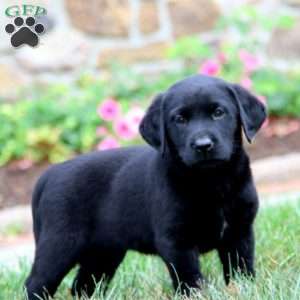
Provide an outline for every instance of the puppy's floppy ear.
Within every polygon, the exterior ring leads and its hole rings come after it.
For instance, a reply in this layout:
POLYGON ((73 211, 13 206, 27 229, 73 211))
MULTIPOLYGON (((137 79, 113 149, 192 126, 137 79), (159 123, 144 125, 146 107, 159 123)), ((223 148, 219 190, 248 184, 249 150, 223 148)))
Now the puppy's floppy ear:
POLYGON ((140 133, 147 143, 159 150, 164 154, 165 148, 165 129, 164 112, 164 93, 159 93, 154 99, 141 122, 139 129, 140 133))
POLYGON ((241 123, 248 142, 251 143, 255 135, 261 127, 265 120, 267 116, 266 107, 253 95, 249 91, 237 84, 232 84, 232 91, 234 95, 235 100, 236 100, 239 111, 241 123))

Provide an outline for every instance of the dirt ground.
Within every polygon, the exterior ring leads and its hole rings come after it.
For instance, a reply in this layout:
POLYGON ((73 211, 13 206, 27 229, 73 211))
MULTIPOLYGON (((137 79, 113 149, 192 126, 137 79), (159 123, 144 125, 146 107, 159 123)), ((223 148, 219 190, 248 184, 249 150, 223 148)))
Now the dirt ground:
POLYGON ((247 152, 249 153, 252 160, 260 159, 271 156, 277 156, 295 152, 300 152, 300 120, 296 119, 286 119, 271 119, 268 125, 262 132, 258 134, 254 141, 251 145, 246 145, 247 152))

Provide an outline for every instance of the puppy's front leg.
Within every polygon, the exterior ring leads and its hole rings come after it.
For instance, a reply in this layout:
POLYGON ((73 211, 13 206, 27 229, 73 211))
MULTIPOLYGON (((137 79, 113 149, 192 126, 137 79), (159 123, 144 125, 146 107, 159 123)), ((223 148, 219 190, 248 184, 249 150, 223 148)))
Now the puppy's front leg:
POLYGON ((177 247, 171 243, 166 244, 160 246, 159 252, 161 256, 165 262, 168 268, 175 290, 179 289, 181 293, 189 294, 190 288, 200 288, 203 281, 203 277, 200 271, 199 260, 199 254, 198 249, 184 249, 177 247))
POLYGON ((234 207, 229 210, 231 213, 227 215, 227 226, 224 231, 223 237, 218 249, 219 255, 223 266, 225 282, 228 284, 230 279, 230 275, 234 275, 238 271, 247 276, 253 277, 255 276, 254 265, 255 239, 254 241, 253 223, 258 209, 258 197, 254 186, 251 180, 246 184, 244 185, 237 197, 234 204, 234 207))
POLYGON ((231 274, 233 277, 238 270, 242 274, 251 277, 255 277, 254 264, 254 237, 252 225, 248 228, 244 229, 242 233, 234 230, 228 229, 224 232, 224 238, 221 247, 219 247, 218 251, 221 261, 223 265, 224 277, 226 284, 229 284, 231 274))

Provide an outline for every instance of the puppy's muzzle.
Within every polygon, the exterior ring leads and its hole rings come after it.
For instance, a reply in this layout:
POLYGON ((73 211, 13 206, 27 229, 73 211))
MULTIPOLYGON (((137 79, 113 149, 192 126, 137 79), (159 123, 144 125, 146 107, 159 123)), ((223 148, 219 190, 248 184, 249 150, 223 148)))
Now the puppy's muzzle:
POLYGON ((209 136, 204 136, 202 137, 198 137, 192 140, 191 144, 191 148, 195 151, 199 153, 207 153, 211 151, 214 147, 214 144, 212 140, 209 136))

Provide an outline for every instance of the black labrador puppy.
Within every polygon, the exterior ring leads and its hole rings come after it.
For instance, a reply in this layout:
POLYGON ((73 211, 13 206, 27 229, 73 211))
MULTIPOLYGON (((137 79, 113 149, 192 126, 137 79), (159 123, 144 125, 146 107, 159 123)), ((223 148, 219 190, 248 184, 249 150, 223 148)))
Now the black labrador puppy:
POLYGON ((72 295, 93 294, 95 283, 104 276, 110 280, 129 249, 149 254, 158 254, 167 265, 175 288, 187 293, 190 288, 200 287, 203 281, 198 258, 200 254, 216 249, 223 265, 225 281, 229 282, 230 275, 238 271, 254 277, 254 246, 253 223, 258 207, 258 198, 251 174, 248 157, 242 146, 242 128, 250 142, 266 118, 265 107, 245 89, 217 78, 195 75, 180 81, 155 98, 140 125, 140 133, 150 146, 131 147, 88 154, 53 166, 42 175, 37 184, 33 196, 33 212, 36 247, 35 258, 31 273, 26 282, 27 291, 30 300, 47 293, 53 295, 61 281, 71 268, 78 264, 79 270, 72 287, 72 295))

